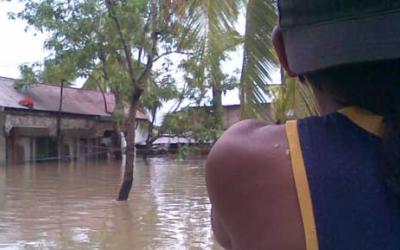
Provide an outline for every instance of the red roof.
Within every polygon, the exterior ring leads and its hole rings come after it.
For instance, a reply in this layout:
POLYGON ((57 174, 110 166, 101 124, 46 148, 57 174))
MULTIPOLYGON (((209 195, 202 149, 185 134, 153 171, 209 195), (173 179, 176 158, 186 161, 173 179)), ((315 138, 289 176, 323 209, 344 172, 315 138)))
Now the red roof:
MULTIPOLYGON (((59 108, 60 92, 60 87, 44 84, 36 84, 24 90, 18 90, 14 88, 15 79, 0 77, 0 106, 2 107, 26 110, 31 110, 57 112, 59 108), (33 109, 19 104, 19 100, 30 98, 33 102, 33 109)), ((69 87, 64 87, 63 98, 62 112, 66 113, 84 115, 101 116, 110 117, 115 107, 115 99, 113 94, 109 93, 105 93, 107 104, 107 112, 106 112, 102 95, 100 91, 82 89, 69 87)), ((137 110, 137 119, 148 120, 147 115, 137 110)))

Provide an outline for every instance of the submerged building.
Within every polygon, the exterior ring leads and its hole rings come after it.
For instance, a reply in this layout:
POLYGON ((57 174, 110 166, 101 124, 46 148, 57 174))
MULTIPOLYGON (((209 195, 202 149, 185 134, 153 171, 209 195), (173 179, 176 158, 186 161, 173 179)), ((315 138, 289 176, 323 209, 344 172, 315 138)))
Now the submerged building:
MULTIPOLYGON (((62 100, 60 105, 61 87, 43 84, 36 84, 26 89, 18 90, 14 87, 15 79, 0 77, 0 165, 49 160, 62 158, 69 159, 81 159, 94 158, 112 152, 118 145, 112 146, 113 137, 116 137, 112 115, 115 105, 114 95, 108 93, 103 94, 98 91, 67 87, 63 88, 62 100)), ((138 111, 137 118, 139 122, 148 122, 146 114, 138 111)), ((139 143, 144 140, 145 136, 139 129, 135 134, 139 143)))

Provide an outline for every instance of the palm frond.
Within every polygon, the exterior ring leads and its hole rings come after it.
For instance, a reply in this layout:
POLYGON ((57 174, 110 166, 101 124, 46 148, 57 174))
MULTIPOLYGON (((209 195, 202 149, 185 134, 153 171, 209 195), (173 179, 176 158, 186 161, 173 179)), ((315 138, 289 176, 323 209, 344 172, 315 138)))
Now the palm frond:
POLYGON ((313 91, 310 85, 306 83, 301 83, 298 79, 294 78, 289 78, 283 77, 284 83, 273 87, 270 87, 270 91, 273 95, 273 105, 274 115, 272 120, 276 123, 279 124, 283 123, 290 119, 296 119, 314 115, 319 115, 319 107, 314 95, 313 91))
POLYGON ((271 74, 277 67, 277 61, 276 56, 273 50, 271 35, 277 19, 275 1, 271 0, 249 0, 247 4, 246 19, 246 28, 244 42, 243 64, 240 85, 241 117, 243 119, 253 117, 260 117, 262 104, 267 102, 267 98, 270 94, 266 85, 272 80, 271 74))
POLYGON ((296 100, 294 108, 295 114, 297 118, 301 118, 313 115, 320 115, 319 105, 318 104, 310 84, 304 83, 300 83, 297 79, 296 90, 296 100))

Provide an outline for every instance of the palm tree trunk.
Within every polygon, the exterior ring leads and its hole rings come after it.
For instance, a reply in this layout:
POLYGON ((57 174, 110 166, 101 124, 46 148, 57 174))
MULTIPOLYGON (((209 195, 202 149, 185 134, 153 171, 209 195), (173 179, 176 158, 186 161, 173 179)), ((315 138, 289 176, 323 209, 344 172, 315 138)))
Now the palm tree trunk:
POLYGON ((224 126, 224 113, 222 103, 222 93, 221 89, 217 86, 213 86, 212 89, 212 93, 213 97, 212 101, 213 105, 214 116, 215 120, 215 128, 219 130, 222 130, 224 126))
POLYGON ((242 120, 246 119, 248 115, 247 109, 248 103, 247 104, 246 82, 248 61, 248 52, 246 47, 244 47, 243 56, 243 61, 239 86, 240 110, 240 119, 242 120))
POLYGON ((246 23, 244 41, 243 58, 240 81, 239 85, 240 97, 240 119, 243 120, 249 118, 251 115, 249 111, 248 95, 247 84, 248 86, 249 76, 248 78, 249 72, 249 51, 248 46, 249 48, 249 37, 252 33, 251 27, 251 11, 254 4, 254 0, 250 0, 247 4, 246 9, 247 14, 246 15, 246 23))
POLYGON ((281 66, 280 69, 281 87, 286 87, 286 76, 284 68, 281 66))

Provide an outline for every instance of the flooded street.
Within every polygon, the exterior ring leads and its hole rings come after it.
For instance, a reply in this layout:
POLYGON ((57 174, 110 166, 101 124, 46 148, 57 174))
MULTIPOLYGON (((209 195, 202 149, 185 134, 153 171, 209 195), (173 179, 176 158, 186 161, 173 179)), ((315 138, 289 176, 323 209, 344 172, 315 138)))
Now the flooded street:
POLYGON ((146 165, 142 159, 138 159, 135 171, 134 184, 128 203, 115 201, 119 188, 121 176, 121 167, 119 162, 57 163, 49 163, 26 166, 12 166, 0 168, 0 249, 199 249, 219 249, 214 242, 210 228, 209 211, 210 207, 204 181, 204 159, 178 161, 170 158, 151 158, 146 165))

